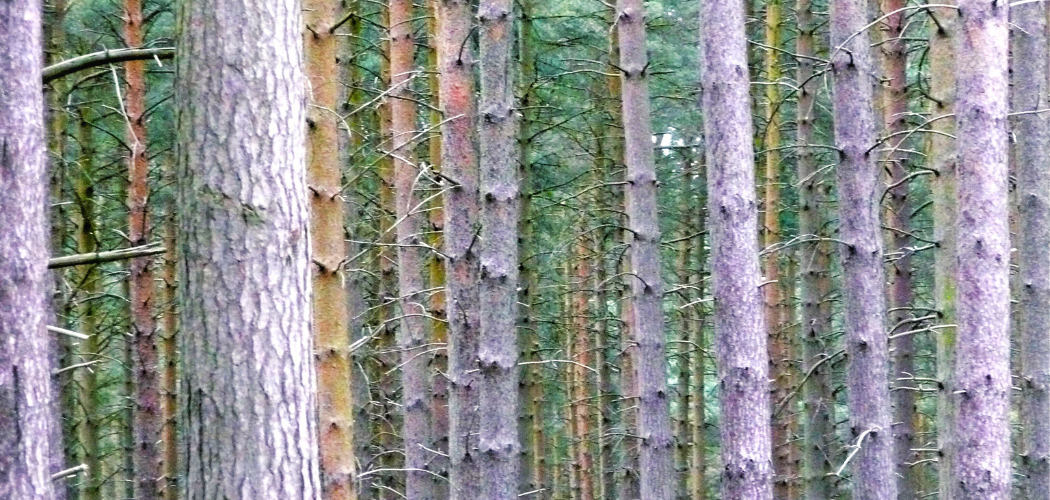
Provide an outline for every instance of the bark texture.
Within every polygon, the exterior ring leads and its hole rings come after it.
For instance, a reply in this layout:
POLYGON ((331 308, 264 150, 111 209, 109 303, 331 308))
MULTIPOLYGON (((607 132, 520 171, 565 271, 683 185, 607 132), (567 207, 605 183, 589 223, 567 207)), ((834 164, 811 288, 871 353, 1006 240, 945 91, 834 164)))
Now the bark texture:
POLYGON ((186 459, 186 497, 191 500, 243 500, 314 499, 320 497, 313 346, 311 333, 308 207, 305 162, 305 79, 302 66, 301 9, 298 0, 241 3, 228 0, 201 0, 180 3, 176 96, 180 144, 178 158, 182 286, 179 291, 183 332, 181 343, 185 366, 181 398, 186 459))
POLYGON ((480 328, 479 293, 479 265, 476 241, 476 227, 479 221, 477 150, 474 142, 476 109, 473 80, 474 59, 470 41, 472 22, 470 1, 462 0, 440 0, 437 6, 440 91, 445 121, 441 127, 442 141, 442 173, 448 184, 444 186, 445 244, 447 279, 446 293, 449 324, 449 417, 450 499, 455 500, 471 499, 479 490, 477 440, 478 424, 474 417, 478 403, 476 375, 470 371, 476 367, 478 334, 480 328))
MULTIPOLYGON (((800 247, 801 275, 800 284, 802 339, 802 371, 810 375, 801 388, 803 403, 803 448, 802 465, 803 495, 806 500, 824 500, 832 496, 832 483, 829 477, 830 437, 833 433, 834 416, 829 364, 827 358, 831 350, 827 342, 831 329, 830 301, 822 284, 827 282, 831 259, 828 244, 818 240, 800 247)), ((814 239, 824 237, 825 213, 821 206, 823 191, 817 170, 817 158, 813 149, 806 146, 815 143, 816 95, 818 82, 814 77, 816 25, 811 0, 798 0, 795 9, 798 32, 795 51, 799 55, 797 72, 798 90, 796 119, 797 163, 797 177, 800 183, 799 196, 799 234, 814 239)))
MULTIPOLYGON (((177 288, 177 228, 176 203, 174 199, 170 198, 167 215, 164 224, 164 241, 165 249, 162 281, 163 329, 164 335, 161 340, 162 369, 161 380, 162 401, 161 416, 163 424, 161 436, 161 447, 163 459, 163 495, 165 500, 178 500, 180 492, 180 480, 177 419, 177 375, 178 357, 177 334, 178 327, 177 288)), ((165 164, 165 182, 170 185, 176 185, 175 165, 170 161, 165 164)))
MULTIPOLYGON (((162 425, 161 398, 156 322, 154 318, 155 288, 152 266, 153 257, 140 257, 129 261, 129 292, 132 344, 132 379, 134 383, 134 496, 140 500, 160 500, 162 492, 162 459, 160 443, 162 425)), ((124 63, 126 87, 124 110, 127 116, 126 142, 131 148, 128 164, 128 239, 131 246, 148 245, 151 235, 149 168, 147 153, 146 106, 146 60, 132 60, 124 63)), ((143 6, 141 0, 124 0, 124 30, 125 44, 130 48, 140 48, 144 44, 143 21, 143 6)))
POLYGON ((705 2, 701 8, 701 66, 707 163, 709 225, 711 233, 711 268, 715 309, 715 336, 722 418, 720 430, 723 468, 721 482, 721 497, 725 500, 772 500, 773 472, 771 446, 768 355, 759 284, 757 211, 745 25, 744 1, 725 2, 705 2))
POLYGON ((517 499, 520 448, 517 419, 518 406, 517 292, 519 277, 518 221, 520 207, 517 140, 517 112, 514 108, 514 90, 511 68, 514 28, 514 0, 481 0, 478 10, 481 96, 479 124, 481 187, 481 207, 480 304, 482 313, 478 362, 480 370, 479 404, 482 408, 478 438, 481 481, 480 497, 493 500, 513 500, 517 499))
POLYGON ((630 246, 631 276, 632 337, 637 348, 634 360, 638 399, 638 434, 640 438, 640 487, 642 499, 668 499, 673 494, 673 438, 671 432, 663 326, 662 303, 663 291, 660 267, 660 230, 657 218, 657 183, 651 139, 650 107, 648 83, 648 59, 646 47, 645 12, 642 0, 618 0, 616 26, 618 31, 622 82, 622 117, 624 126, 626 175, 626 210, 629 229, 633 236, 630 246))
POLYGON ((839 152, 839 163, 837 167, 840 253, 842 264, 846 338, 848 359, 847 384, 850 413, 850 445, 860 447, 850 463, 854 500, 890 500, 897 498, 897 480, 894 467, 892 421, 888 375, 889 363, 888 343, 885 330, 886 308, 879 201, 881 187, 874 149, 876 142, 876 128, 873 104, 872 58, 868 38, 863 30, 867 16, 867 4, 859 0, 844 0, 831 3, 831 65, 834 83, 833 101, 835 142, 839 152))
POLYGON ((7 234, 0 241, 0 497, 23 500, 52 500, 54 493, 50 477, 52 410, 48 352, 49 333, 45 331, 49 292, 46 263, 48 250, 47 186, 43 98, 40 75, 43 62, 41 41, 42 7, 39 0, 12 0, 0 4, 0 174, 0 220, 4 221, 7 234))
POLYGON ((1023 431, 1021 450, 1022 488, 1024 498, 1041 499, 1050 497, 1050 334, 1050 206, 1050 131, 1045 110, 1048 105, 1047 7, 1044 2, 1016 6, 1013 10, 1013 77, 1012 112, 1016 114, 1013 123, 1013 132, 1016 138, 1014 157, 1016 164, 1018 207, 1020 217, 1019 246, 1020 287, 1018 291, 1021 317, 1021 400, 1021 423, 1023 431))
POLYGON ((1008 3, 991 0, 964 0, 959 2, 960 35, 956 41, 956 81, 958 92, 956 114, 958 159, 957 280, 957 342, 955 348, 957 367, 952 395, 956 412, 952 487, 954 500, 997 500, 1009 498, 1011 485, 1009 403, 1011 386, 1010 359, 1010 298, 1009 281, 1010 237, 1008 225, 1007 143, 1008 79, 1008 3))
POLYGON ((353 400, 351 389, 352 368, 349 349, 349 321, 346 279, 341 266, 346 255, 340 147, 340 120, 336 112, 343 98, 338 61, 339 39, 330 29, 342 13, 343 6, 339 0, 307 0, 302 3, 305 28, 303 34, 305 71, 308 97, 306 148, 307 182, 309 193, 312 276, 312 319, 317 375, 317 405, 321 484, 325 500, 352 500, 356 497, 354 479, 356 468, 354 451, 353 400))

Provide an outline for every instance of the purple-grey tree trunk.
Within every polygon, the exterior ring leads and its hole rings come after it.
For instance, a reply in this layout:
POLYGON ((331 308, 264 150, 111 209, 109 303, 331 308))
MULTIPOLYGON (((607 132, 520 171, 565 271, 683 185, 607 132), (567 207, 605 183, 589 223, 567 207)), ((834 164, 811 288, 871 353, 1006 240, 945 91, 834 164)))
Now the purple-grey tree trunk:
POLYGON ((701 9, 701 65, 707 162, 709 227, 711 231, 711 265, 715 306, 715 331, 719 386, 721 394, 721 452, 723 464, 721 490, 722 500, 771 500, 773 475, 769 393, 770 389, 767 342, 763 321, 757 234, 757 208, 753 151, 753 139, 745 26, 745 5, 741 0, 704 2, 701 9))
POLYGON ((42 8, 39 0, 8 0, 0 3, 0 194, 0 217, 6 233, 0 240, 0 499, 51 500, 54 494, 50 476, 52 413, 48 350, 50 334, 46 330, 47 305, 50 295, 47 267, 49 230, 47 205, 48 179, 46 175, 42 84, 43 50, 41 44, 42 8))
POLYGON ((481 85, 480 119, 481 231, 480 279, 481 331, 478 355, 480 386, 479 469, 481 476, 480 498, 488 500, 516 500, 518 493, 519 456, 520 448, 517 417, 518 403, 517 291, 519 276, 518 222, 520 208, 516 119, 511 71, 512 43, 514 35, 514 0, 481 0, 478 11, 481 85))
POLYGON ((477 441, 478 424, 475 418, 478 408, 478 386, 475 373, 480 325, 478 249, 475 245, 479 211, 478 201, 479 177, 477 161, 475 119, 476 110, 473 79, 474 56, 471 41, 473 19, 470 2, 463 0, 438 0, 436 11, 438 19, 438 61, 440 96, 445 118, 441 126, 442 142, 442 174, 448 181, 444 198, 447 314, 449 325, 448 363, 449 393, 449 430, 450 500, 469 500, 475 498, 479 488, 477 441))
POLYGON ((673 441, 670 424, 662 308, 662 287, 660 265, 660 233, 657 204, 657 183, 652 146, 644 6, 642 0, 617 0, 617 22, 622 82, 622 102, 626 169, 626 209, 629 229, 633 236, 630 246, 631 277, 632 329, 637 355, 634 359, 638 399, 638 432, 640 439, 640 472, 641 498, 647 500, 669 499, 674 491, 673 464, 673 441))
POLYGON ((837 174, 840 217, 839 235, 842 264, 846 338, 849 361, 847 383, 850 414, 851 446, 860 447, 851 462, 854 500, 892 500, 897 498, 897 481, 894 464, 892 425, 888 371, 888 341, 885 329, 886 308, 881 230, 878 204, 882 189, 875 157, 876 129, 873 101, 874 88, 872 59, 868 35, 863 31, 867 18, 867 3, 862 0, 839 0, 831 3, 831 64, 834 82, 833 104, 835 141, 840 154, 837 174))
POLYGON ((181 347, 185 367, 180 397, 183 419, 186 481, 185 490, 187 500, 312 500, 320 498, 316 388, 311 322, 311 299, 306 164, 306 83, 303 67, 301 4, 296 0, 192 0, 179 3, 179 31, 175 94, 180 145, 178 149, 180 262, 181 347))
POLYGON ((957 276, 957 314, 956 367, 953 394, 955 410, 954 455, 952 486, 954 500, 1001 500, 1010 498, 1011 482, 1009 404, 1012 384, 1010 368, 1010 292, 1009 288, 1010 238, 1008 223, 1008 148, 1007 125, 1008 101, 1008 3, 996 0, 960 0, 959 5, 959 34, 956 41, 956 109, 958 163, 957 276))
POLYGON ((1020 217, 1019 246, 1020 287, 1021 339, 1022 399, 1022 489, 1025 498, 1038 499, 1050 498, 1050 160, 1050 131, 1045 110, 1048 105, 1048 69, 1047 8, 1044 2, 1016 6, 1013 10, 1013 94, 1012 111, 1017 114, 1014 118, 1013 127, 1016 143, 1014 158, 1016 162, 1018 208, 1020 217))

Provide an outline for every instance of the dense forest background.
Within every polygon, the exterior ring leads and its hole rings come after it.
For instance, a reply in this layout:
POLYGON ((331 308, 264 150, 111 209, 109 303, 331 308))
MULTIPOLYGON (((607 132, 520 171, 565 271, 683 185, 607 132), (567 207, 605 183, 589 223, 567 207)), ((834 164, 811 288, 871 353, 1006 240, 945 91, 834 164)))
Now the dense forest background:
POLYGON ((307 0, 289 1, 48 0, 41 18, 50 231, 49 351, 56 412, 51 471, 58 498, 90 500, 208 498, 452 499, 476 496, 560 500, 1002 498, 1050 498, 1050 169, 1048 8, 1042 1, 909 2, 902 0, 617 1, 307 0), (309 476, 309 457, 285 470, 287 456, 319 454, 320 491, 311 491, 309 476), (302 118, 303 134, 259 126, 271 116, 302 118), (275 162, 268 156, 300 138, 306 149, 275 162), (313 361, 302 362, 295 346, 312 346, 313 361), (307 240, 281 231, 309 226, 307 240), (293 258, 309 240, 309 260, 293 258))

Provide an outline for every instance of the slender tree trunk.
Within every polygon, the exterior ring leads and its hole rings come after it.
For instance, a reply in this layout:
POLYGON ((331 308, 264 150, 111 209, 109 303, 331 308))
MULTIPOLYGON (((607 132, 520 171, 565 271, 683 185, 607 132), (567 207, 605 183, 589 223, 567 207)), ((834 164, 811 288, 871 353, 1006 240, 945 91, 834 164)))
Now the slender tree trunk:
POLYGON ((693 213, 692 158, 688 155, 683 155, 682 161, 681 182, 678 206, 681 222, 679 226, 679 240, 676 252, 675 272, 677 276, 679 289, 678 294, 685 306, 678 309, 678 339, 676 350, 679 377, 676 389, 677 394, 676 437, 676 471, 677 479, 676 498, 684 500, 689 498, 690 471, 692 428, 690 421, 692 390, 691 358, 700 354, 695 345, 691 344, 691 330, 696 326, 693 322, 692 288, 693 282, 692 256, 693 240, 693 213))
POLYGON ((956 455, 953 465, 953 498, 960 500, 996 500, 1009 498, 1012 472, 1010 462, 1009 398, 1012 384, 1009 363, 1010 300, 1009 281, 1010 237, 1008 225, 1007 144, 1008 80, 1008 4, 989 0, 961 0, 959 6, 961 36, 956 41, 956 71, 958 91, 956 110, 958 161, 958 218, 957 235, 958 337, 955 350, 957 365, 953 395, 956 413, 954 441, 956 455))
POLYGON ((832 70, 834 83, 835 142, 839 150, 838 181, 840 254, 842 258, 846 340, 849 365, 847 376, 850 414, 851 446, 860 447, 851 462, 854 500, 891 500, 897 497, 897 483, 893 459, 892 421, 888 380, 888 349, 885 328, 885 295, 882 242, 878 206, 881 185, 875 160, 876 130, 873 102, 872 61, 868 38, 862 30, 868 17, 866 3, 859 0, 845 0, 831 3, 832 70))
POLYGON ((185 366, 183 389, 187 498, 198 500, 241 500, 314 499, 320 497, 315 391, 316 387, 310 312, 309 212, 305 165, 306 97, 302 64, 302 21, 299 1, 233 3, 226 0, 198 0, 180 3, 176 98, 178 108, 180 225, 183 285, 179 290, 185 366), (239 99, 229 99, 229 89, 237 89, 239 99))
POLYGON ((619 37, 623 119, 625 137, 626 189, 626 208, 629 230, 634 235, 630 247, 631 274, 632 332, 637 351, 634 367, 638 392, 638 433, 641 438, 640 469, 641 499, 665 499, 671 497, 673 490, 673 447, 667 395, 665 343, 661 305, 663 297, 659 257, 660 231, 657 219, 657 182, 652 151, 644 4, 641 0, 618 0, 616 25, 619 37))
POLYGON ((721 495, 724 500, 771 500, 773 482, 767 343, 761 310, 757 220, 744 8, 743 2, 706 2, 701 8, 701 65, 707 161, 713 288, 718 375, 721 397, 721 452, 723 464, 721 495))
POLYGON ((398 335, 398 345, 401 351, 402 397, 403 425, 401 433, 405 449, 406 486, 405 493, 410 499, 428 500, 432 498, 434 481, 428 470, 428 448, 432 448, 428 379, 427 372, 430 357, 427 353, 426 319, 427 311, 423 293, 423 276, 422 231, 426 219, 415 192, 418 183, 419 173, 411 148, 416 129, 417 115, 412 93, 415 48, 413 19, 414 7, 411 0, 389 0, 390 26, 390 48, 392 148, 396 197, 398 271, 401 323, 398 335))
POLYGON ((13 0, 0 4, 0 102, 0 218, 4 222, 8 235, 0 240, 0 427, 0 498, 32 500, 51 500, 54 495, 50 474, 52 415, 48 349, 50 334, 45 331, 49 291, 45 258, 48 254, 47 183, 44 135, 44 116, 41 77, 43 48, 41 44, 42 6, 38 0, 13 0))
POLYGON ((475 244, 479 207, 478 201, 479 179, 476 147, 474 142, 476 113, 473 79, 474 56, 469 38, 472 32, 471 3, 464 0, 440 0, 437 8, 440 93, 445 120, 441 128, 442 140, 442 176, 448 179, 444 199, 447 282, 446 290, 449 324, 449 443, 451 500, 463 500, 473 498, 479 490, 477 442, 478 423, 475 419, 478 402, 476 374, 470 371, 476 367, 478 334, 480 328, 478 254, 475 244))
MULTIPOLYGON (((765 151, 765 173, 763 225, 763 246, 767 247, 781 241, 780 215, 779 208, 780 201, 781 119, 778 113, 781 107, 780 84, 781 73, 779 57, 782 17, 780 0, 770 0, 766 5, 765 28, 765 52, 764 61, 767 84, 765 88, 765 132, 762 147, 765 151)), ((767 254, 764 262, 763 279, 774 283, 762 287, 764 306, 765 325, 769 341, 769 353, 771 372, 773 382, 772 403, 776 404, 790 394, 792 385, 792 356, 790 333, 782 321, 785 298, 782 293, 779 252, 767 254)), ((774 479, 774 494, 777 499, 791 500, 792 484, 798 474, 792 459, 792 448, 795 442, 791 434, 791 428, 794 412, 785 411, 773 416, 772 426, 774 479)))
MULTIPOLYGON (((162 425, 160 381, 158 375, 159 363, 154 315, 154 285, 151 256, 129 260, 129 293, 132 345, 131 379, 134 383, 134 496, 140 500, 157 500, 161 498, 162 457, 159 445, 162 425)), ((127 119, 126 141, 131 149, 128 165, 128 237, 130 246, 140 246, 149 243, 151 232, 149 170, 147 152, 148 143, 145 119, 146 105, 146 87, 145 60, 124 62, 126 87, 125 104, 127 119)), ((124 33, 126 45, 130 48, 140 48, 144 46, 143 25, 143 8, 141 0, 124 0, 124 33)))
MULTIPOLYGON (((956 172, 954 103, 955 99, 954 51, 957 10, 948 8, 939 8, 930 12, 932 30, 929 43, 931 119, 941 118, 931 122, 928 147, 928 162, 937 173, 931 182, 933 205, 934 239, 938 245, 934 256, 934 302, 939 314, 939 321, 944 325, 955 325, 956 275, 956 172)), ((954 411, 952 399, 954 366, 955 326, 946 326, 936 332, 936 351, 938 387, 937 405, 938 473, 939 499, 952 500, 952 466, 954 455, 952 434, 954 430, 954 411)), ((953 0, 944 3, 953 4, 953 0)))
MULTIPOLYGON (((104 477, 100 449, 100 440, 98 376, 99 370, 77 370, 78 399, 84 420, 77 426, 77 434, 82 449, 80 459, 87 467, 81 482, 81 499, 86 500, 99 500, 101 496, 101 485, 104 477)), ((79 225, 76 236, 78 253, 92 253, 98 251, 95 208, 96 200, 93 183, 94 169, 94 130, 89 122, 89 109, 85 106, 80 108, 77 130, 80 148, 79 168, 80 172, 74 182, 74 195, 80 211, 79 225)), ((100 353, 101 343, 98 333, 98 302, 94 300, 99 293, 101 274, 97 264, 81 266, 79 277, 82 284, 80 288, 82 298, 76 303, 80 320, 79 331, 89 337, 81 342, 79 350, 80 363, 101 362, 100 353)))
MULTIPOLYGON (((690 331, 690 346, 693 350, 693 355, 690 360, 691 381, 690 398, 690 424, 692 436, 689 478, 689 497, 693 500, 706 500, 706 470, 705 381, 705 360, 706 352, 704 334, 705 321, 702 307, 697 304, 696 311, 692 315, 694 323, 690 331)), ((703 271, 707 256, 705 251, 706 209, 692 213, 691 217, 695 217, 692 229, 696 235, 695 250, 698 254, 696 260, 700 264, 697 269, 698 277, 694 294, 697 299, 705 298, 703 271)), ((701 194, 696 201, 696 207, 705 207, 707 197, 701 194)), ((699 162, 697 177, 703 179, 705 175, 702 162, 699 162)))
MULTIPOLYGON (((902 37, 905 20, 905 0, 880 0, 880 15, 886 16, 880 27, 881 36, 878 54, 883 83, 881 90, 882 130, 888 141, 882 146, 891 150, 880 157, 891 188, 886 195, 885 224, 890 230, 886 235, 887 252, 894 258, 890 266, 889 303, 892 312, 888 316, 889 324, 896 325, 909 320, 912 316, 913 289, 911 263, 912 205, 910 201, 910 185, 906 179, 909 152, 903 151, 906 136, 908 110, 907 89, 906 43, 902 37)), ((913 450, 916 432, 916 393, 914 353, 914 336, 906 335, 893 340, 893 384, 896 389, 893 394, 894 405, 893 430, 899 500, 914 500, 917 493, 917 469, 909 464, 916 461, 913 450)), ((904 323, 909 326, 918 326, 914 323, 904 323)))
POLYGON ((478 439, 480 455, 481 497, 492 500, 515 500, 517 496, 520 448, 517 423, 518 354, 516 329, 519 270, 518 230, 520 198, 517 162, 520 156, 516 147, 517 125, 511 64, 514 29, 514 6, 512 0, 481 0, 478 13, 479 31, 481 99, 480 139, 481 207, 480 303, 482 312, 478 361, 480 369, 479 405, 486 410, 481 413, 478 439))
POLYGON ((305 28, 303 34, 305 70, 308 83, 307 133, 306 139, 307 186, 309 193, 313 301, 311 310, 317 369, 320 472, 323 498, 327 500, 352 500, 356 497, 354 484, 355 468, 353 425, 352 367, 350 363, 346 282, 342 267, 346 252, 342 190, 342 164, 339 152, 340 121, 335 112, 342 101, 342 86, 338 79, 338 37, 329 29, 342 14, 343 7, 338 0, 306 0, 303 5, 305 28))
POLYGON ((1048 85, 1047 10, 1045 2, 1016 6, 1013 11, 1013 51, 1014 71, 1012 112, 1021 114, 1015 117, 1013 127, 1017 141, 1014 155, 1017 171, 1017 183, 1021 229, 1019 237, 1021 331, 1022 379, 1019 383, 1023 391, 1021 416, 1023 433, 1021 464, 1024 471, 1022 486, 1025 498, 1050 498, 1050 338, 1047 334, 1050 330, 1050 166, 1047 159, 1050 154, 1050 131, 1045 113, 1048 103, 1047 89, 1048 85))
MULTIPOLYGON (((832 483, 828 475, 831 443, 829 437, 834 431, 834 401, 831 390, 830 367, 826 359, 831 351, 826 344, 831 332, 831 318, 825 305, 828 298, 821 284, 830 272, 831 261, 827 244, 819 241, 804 245, 800 253, 801 281, 802 369, 810 375, 803 385, 803 469, 804 499, 809 500, 824 500, 832 497, 832 483)), ((824 211, 821 206, 821 185, 817 170, 817 158, 813 149, 806 146, 815 142, 816 96, 818 82, 814 77, 816 25, 811 0, 798 0, 796 4, 796 18, 798 29, 796 52, 798 56, 797 80, 799 87, 796 118, 797 164, 799 183, 799 235, 817 238, 824 236, 824 211)))
POLYGON ((600 477, 600 473, 594 469, 594 460, 591 443, 592 436, 591 427, 592 404, 588 370, 584 367, 591 367, 592 346, 589 341, 589 322, 590 318, 588 286, 591 282, 591 260, 585 240, 586 218, 582 216, 576 230, 575 255, 569 282, 572 289, 572 321, 570 342, 573 355, 571 359, 572 381, 570 397, 574 423, 571 437, 576 444, 574 457, 574 473, 579 492, 578 500, 595 500, 594 479, 600 477))
MULTIPOLYGON (((177 419, 177 375, 178 358, 177 335, 178 324, 177 287, 177 208, 174 198, 168 204, 168 212, 164 225, 164 242, 166 249, 164 257, 162 298, 163 310, 163 329, 164 335, 161 340, 162 369, 161 384, 162 400, 161 413, 162 423, 161 446, 164 484, 163 489, 164 500, 178 500, 180 492, 180 480, 177 419)), ((175 186, 177 177, 173 164, 167 161, 164 170, 166 184, 175 186)))

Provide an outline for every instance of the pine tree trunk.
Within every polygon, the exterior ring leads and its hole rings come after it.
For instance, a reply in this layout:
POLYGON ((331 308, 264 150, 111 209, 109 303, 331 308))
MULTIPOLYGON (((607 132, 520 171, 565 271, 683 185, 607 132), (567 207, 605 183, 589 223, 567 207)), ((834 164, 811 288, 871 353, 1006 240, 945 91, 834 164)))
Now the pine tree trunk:
MULTIPOLYGON (((166 249, 164 256, 162 296, 163 314, 163 329, 164 335, 161 339, 161 351, 162 361, 161 388, 162 397, 161 416, 162 421, 161 448, 163 463, 163 500, 178 500, 180 492, 180 480, 177 417, 177 371, 178 361, 177 332, 178 327, 177 284, 177 206, 173 198, 167 206, 168 212, 164 225, 164 242, 166 249)), ((165 161, 164 171, 165 183, 169 185, 176 185, 177 181, 174 164, 165 161)))
POLYGON ((721 451, 723 466, 720 494, 724 500, 772 500, 773 479, 767 339, 761 310, 757 218, 744 9, 743 1, 704 3, 701 9, 701 66, 708 175, 708 209, 711 234, 711 267, 715 308, 715 328, 719 386, 721 395, 721 451))
POLYGON ((225 0, 198 0, 180 3, 176 98, 178 105, 180 226, 183 286, 179 288, 184 364, 183 394, 187 498, 203 500, 241 500, 314 499, 320 497, 313 345, 311 333, 308 207, 305 162, 306 96, 302 64, 302 21, 299 1, 233 3, 225 0), (229 99, 230 89, 236 90, 239 99, 229 99))
POLYGON ((570 275, 572 323, 571 332, 572 365, 571 406, 574 423, 571 439, 576 443, 574 459, 574 474, 579 493, 578 500, 595 500, 594 479, 601 475, 595 471, 591 442, 591 404, 590 377, 586 368, 591 366, 591 348, 588 322, 591 318, 589 307, 589 299, 587 286, 591 283, 591 266, 586 243, 586 217, 581 217, 577 227, 572 274, 570 275))
POLYGON ((670 424, 662 308, 663 290, 660 271, 660 230, 657 219, 657 182, 652 151, 644 4, 642 0, 618 0, 616 26, 618 31, 622 82, 622 103, 625 140, 626 186, 626 209, 629 230, 634 235, 630 247, 631 274, 632 332, 637 349, 634 361, 638 399, 638 434, 640 438, 640 465, 641 499, 669 499, 673 492, 673 440, 670 424))
MULTIPOLYGON (((825 304, 829 300, 821 285, 829 273, 831 261, 827 244, 819 241, 801 246, 800 259, 802 266, 800 283, 802 339, 802 370, 810 375, 801 389, 803 396, 803 467, 804 499, 809 500, 826 500, 832 496, 832 483, 828 477, 831 452, 830 436, 834 431, 834 402, 830 385, 830 367, 826 359, 831 350, 827 344, 831 330, 831 317, 825 304)), ((816 25, 811 0, 798 0, 796 4, 796 19, 799 33, 796 42, 796 52, 798 56, 797 80, 799 88, 797 103, 797 177, 799 181, 799 234, 811 238, 823 237, 825 224, 821 185, 818 178, 816 153, 807 145, 815 143, 816 97, 818 82, 814 77, 816 25)))
POLYGON ((517 139, 517 112, 514 108, 514 89, 511 71, 511 62, 514 33, 514 6, 512 0, 481 0, 478 9, 481 95, 479 128, 481 187, 481 207, 480 304, 482 313, 478 358, 480 381, 479 404, 482 408, 479 431, 479 471, 481 475, 480 497, 491 500, 516 500, 518 492, 519 456, 520 450, 517 422, 518 356, 516 327, 519 272, 518 230, 520 203, 517 139))
MULTIPOLYGON (((154 285, 151 256, 129 260, 129 291, 132 356, 131 374, 134 386, 134 497, 141 500, 159 500, 161 496, 162 457, 159 443, 162 429, 161 396, 158 368, 159 363, 154 315, 154 285)), ((126 87, 124 110, 127 116, 126 142, 131 148, 128 164, 128 238, 130 246, 141 246, 149 243, 151 237, 149 169, 147 156, 146 105, 146 81, 145 66, 148 61, 139 60, 124 62, 126 87)), ((124 28, 125 44, 130 48, 144 47, 143 24, 143 6, 141 0, 124 0, 124 28)))
POLYGON ((340 142, 340 119, 334 112, 342 100, 342 86, 338 79, 338 37, 329 29, 341 14, 342 6, 338 0, 306 0, 303 5, 305 29, 303 33, 305 70, 308 81, 308 95, 306 149, 307 183, 309 193, 312 275, 312 324, 317 374, 320 471, 323 496, 326 500, 354 500, 355 457, 354 453, 352 375, 350 363, 346 282, 342 267, 345 256, 341 158, 338 149, 340 142))
POLYGON ((51 500, 54 494, 50 474, 52 418, 48 349, 50 333, 45 331, 49 293, 46 260, 48 254, 47 183, 44 135, 44 100, 40 83, 43 60, 41 40, 42 8, 38 0, 13 0, 0 4, 0 107, 0 214, 9 235, 0 240, 0 340, 0 430, 0 497, 23 500, 51 500))
POLYGON ((849 361, 847 384, 850 413, 851 446, 860 446, 851 463, 854 500, 889 500, 897 498, 897 485, 893 457, 893 434, 888 375, 889 359, 885 328, 886 309, 881 231, 878 206, 881 188, 874 150, 876 143, 876 128, 873 103, 872 60, 868 36, 862 31, 868 12, 866 3, 859 0, 846 0, 831 3, 832 70, 834 83, 835 146, 839 149, 838 180, 840 254, 842 262, 846 338, 849 361))
POLYGON ((1050 280, 1050 166, 1047 159, 1050 154, 1050 132, 1045 111, 1048 105, 1047 92, 1048 81, 1047 10, 1045 2, 1016 6, 1013 11, 1013 113, 1028 113, 1014 116, 1013 129, 1017 139, 1014 156, 1016 162, 1020 223, 1019 245, 1021 329, 1022 380, 1018 382, 1023 391, 1021 416, 1023 433, 1021 464, 1023 471, 1022 488, 1025 498, 1050 498, 1050 376, 1050 280))
MULTIPOLYGON (((938 244, 934 256, 934 300, 941 325, 955 325, 956 274, 956 171, 954 102, 955 98, 954 52, 957 10, 948 8, 939 8, 930 12, 932 22, 929 46, 931 104, 930 108, 931 122, 928 146, 928 163, 937 172, 931 183, 933 210, 934 240, 938 244)), ((937 405, 938 473, 938 491, 940 500, 952 500, 952 480, 954 413, 952 400, 954 365, 955 326, 945 326, 936 333, 936 351, 938 387, 937 405)), ((944 3, 955 4, 953 0, 944 3)))
POLYGON ((997 500, 1009 498, 1011 482, 1009 408, 1011 386, 1010 359, 1010 296, 1009 283, 1010 237, 1008 225, 1007 144, 1009 5, 991 0, 961 0, 959 5, 961 37, 956 40, 956 71, 958 94, 956 109, 958 163, 957 288, 958 337, 955 350, 957 366, 952 394, 956 413, 954 440, 953 498, 957 500, 997 500))
POLYGON ((478 334, 480 326, 478 256, 475 244, 479 206, 478 202, 479 176, 476 151, 474 142, 476 113, 473 79, 474 56, 469 39, 472 31, 471 3, 464 0, 440 0, 437 7, 440 92, 445 120, 441 128, 442 140, 442 175, 446 180, 444 201, 445 225, 445 247, 447 278, 446 292, 449 323, 449 425, 450 487, 452 500, 472 500, 479 490, 477 440, 478 424, 474 417, 478 403, 476 375, 470 371, 476 367, 478 334))
MULTIPOLYGON (((920 326, 908 319, 914 317, 912 306, 913 296, 911 247, 914 243, 910 237, 912 233, 910 185, 907 181, 909 153, 903 150, 908 128, 907 74, 906 45, 902 38, 906 12, 902 10, 906 2, 902 0, 880 0, 880 15, 887 16, 881 23, 878 55, 883 83, 881 89, 882 131, 887 140, 882 147, 889 148, 889 153, 880 156, 882 168, 888 172, 888 182, 892 187, 886 195, 885 224, 890 229, 886 234, 887 253, 892 257, 889 269, 888 305, 891 311, 888 315, 889 325, 902 325, 901 329, 906 330, 920 326)), ((917 492, 917 469, 909 464, 917 460, 913 451, 916 432, 916 391, 914 353, 914 335, 905 335, 893 340, 893 398, 894 402, 893 431, 899 500, 915 500, 917 492)))

